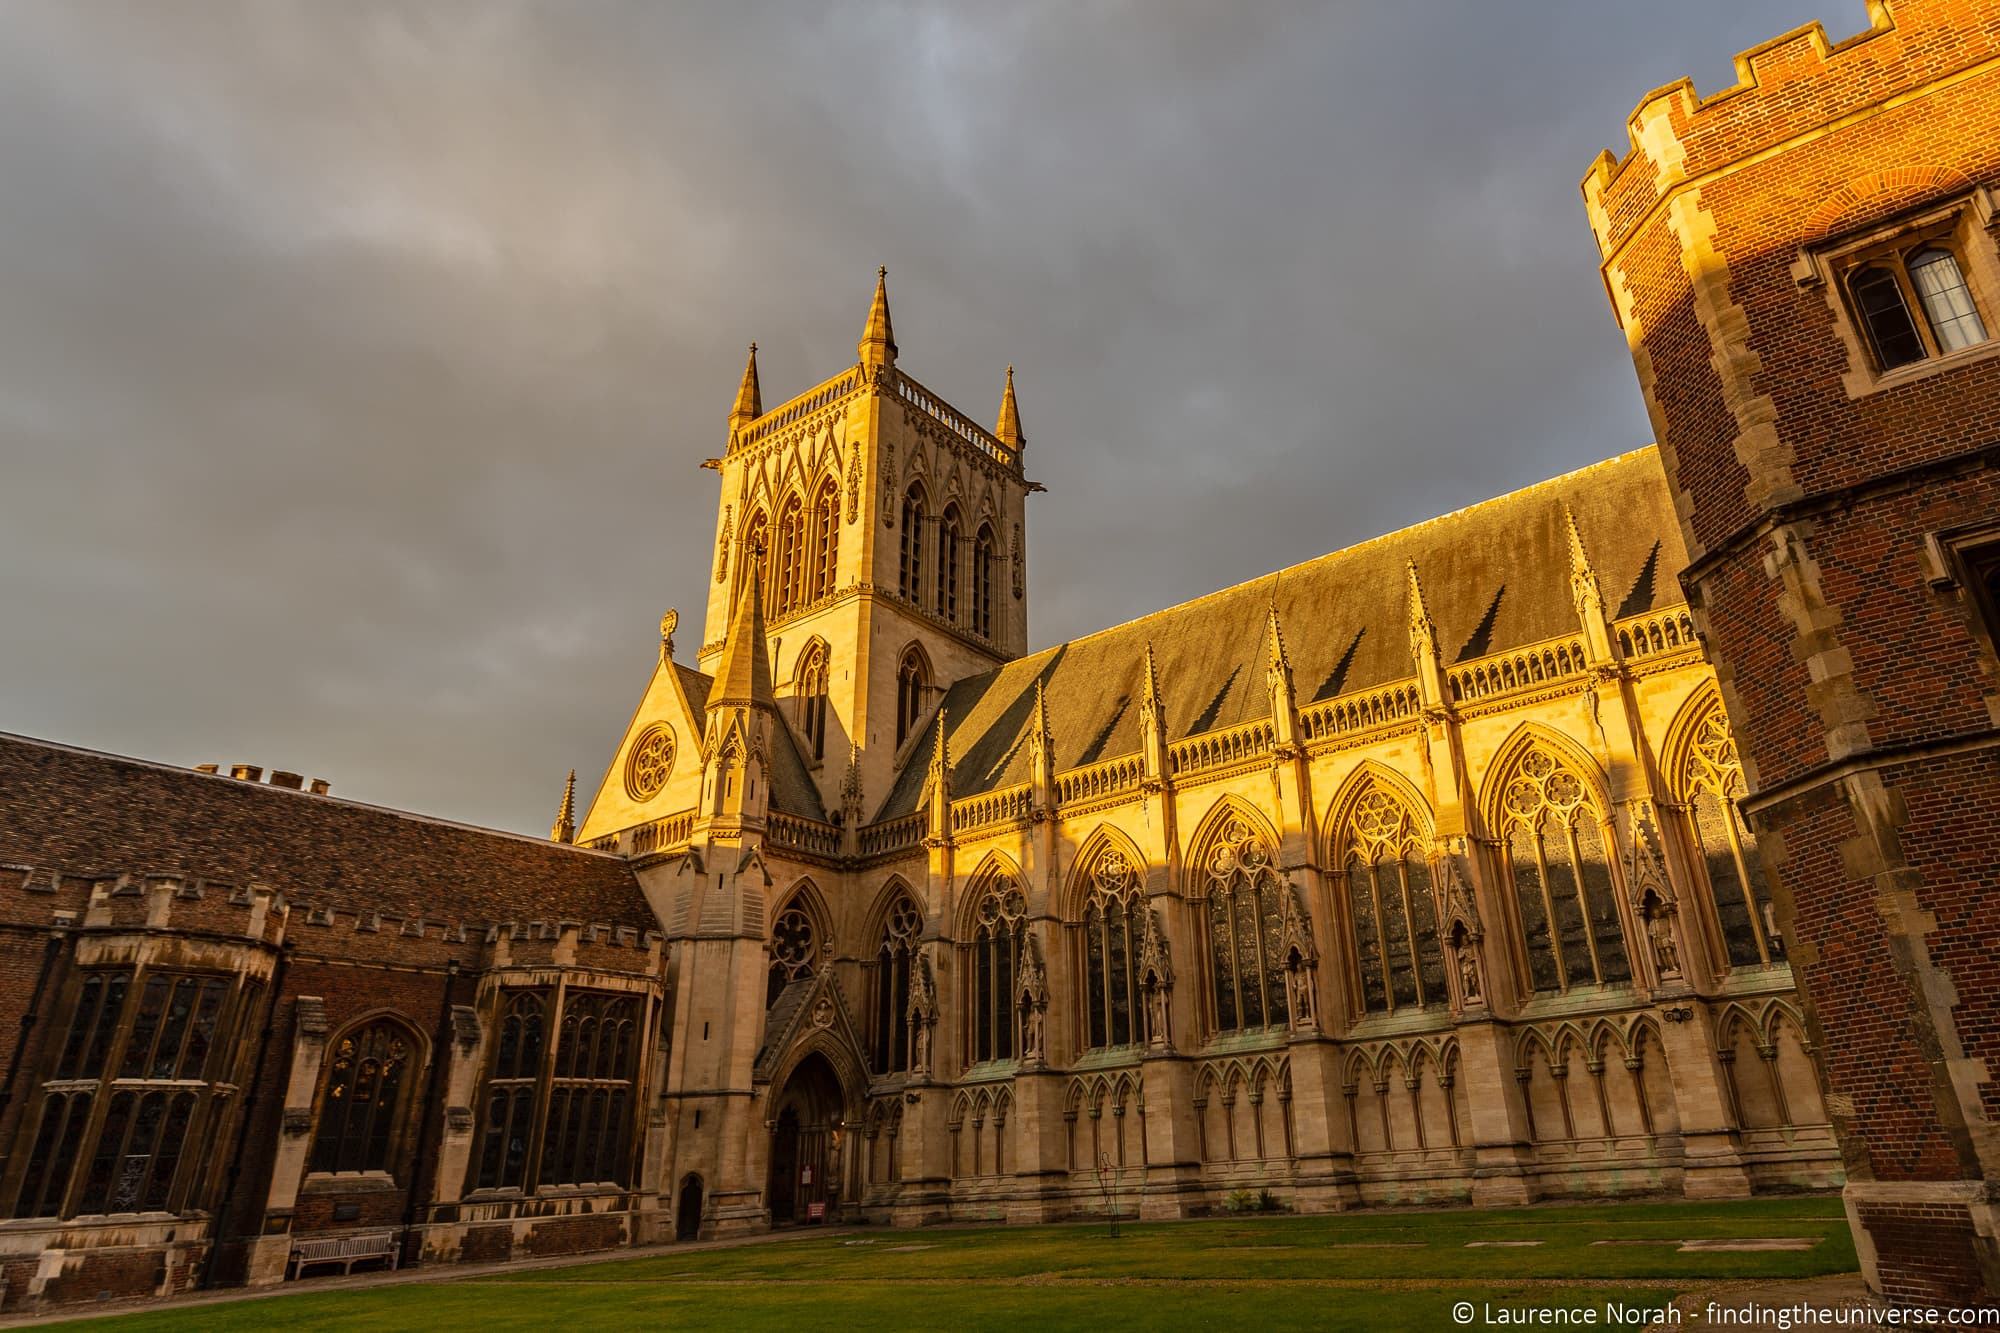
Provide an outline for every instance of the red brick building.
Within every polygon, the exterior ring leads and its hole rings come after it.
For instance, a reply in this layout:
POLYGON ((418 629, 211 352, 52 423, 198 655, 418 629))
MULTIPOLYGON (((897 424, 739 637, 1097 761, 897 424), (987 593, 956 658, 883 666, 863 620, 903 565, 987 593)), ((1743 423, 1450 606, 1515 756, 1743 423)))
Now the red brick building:
POLYGON ((1846 1163, 1848 1204, 1869 1278, 1892 1297, 1926 1302, 2000 1291, 1995 1178, 2000 1175, 2000 1008, 1994 996, 2000 930, 2000 681, 1993 647, 2000 550, 2000 128, 2000 5, 1988 0, 1875 0, 1869 30, 1835 45, 1814 24, 1738 56, 1739 83, 1704 100, 1685 80, 1647 95, 1631 116, 1629 153, 1603 156, 1582 183, 1609 294, 1628 338, 1683 522, 1691 562, 1683 578, 1720 680, 1750 789, 1745 805, 1778 883, 1792 959, 1813 1010, 1846 1163))
POLYGON ((657 923, 623 858, 342 801, 285 773, 222 776, 0 736, 0 1009, 15 1032, 0 1089, 0 1186, 8 1206, 3 1306, 183 1292, 197 1285, 282 1277, 299 1236, 393 1235, 409 1260, 445 1261, 559 1253, 643 1240, 651 1203, 642 1162, 661 1137, 640 1107, 656 1106, 664 967, 657 923))

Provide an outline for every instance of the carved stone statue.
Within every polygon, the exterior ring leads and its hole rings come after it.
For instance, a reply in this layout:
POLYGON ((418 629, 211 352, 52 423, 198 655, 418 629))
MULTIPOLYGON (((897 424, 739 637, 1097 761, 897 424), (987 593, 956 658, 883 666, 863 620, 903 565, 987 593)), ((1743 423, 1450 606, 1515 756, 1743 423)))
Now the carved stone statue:
POLYGON ((1148 1019, 1148 1032, 1149 1044, 1155 1048, 1170 1049, 1170 991, 1167 984, 1155 975, 1149 976, 1145 984, 1145 991, 1148 1019))
POLYGON ((920 954, 914 961, 911 973, 907 1018, 911 1025, 912 1049, 911 1072, 915 1075, 928 1075, 931 1067, 932 1034, 938 1012, 935 985, 928 958, 920 954))
POLYGON ((1678 958, 1678 948, 1669 914, 1660 910, 1647 922, 1647 929, 1652 945, 1657 972, 1662 978, 1679 976, 1681 971, 1678 958))
POLYGON ((1461 935, 1454 947, 1461 988, 1462 1002, 1468 1005, 1481 1002, 1481 995, 1478 964, 1476 952, 1471 943, 1461 935))
POLYGON ((1023 1063, 1031 1065, 1042 1063, 1045 1056, 1046 1019, 1044 1005, 1031 1002, 1025 1008, 1023 1019, 1023 1063))
POLYGON ((1300 1029, 1309 1029, 1315 1026, 1312 970, 1300 956, 1294 953, 1288 971, 1291 1016, 1293 1027, 1300 1029))

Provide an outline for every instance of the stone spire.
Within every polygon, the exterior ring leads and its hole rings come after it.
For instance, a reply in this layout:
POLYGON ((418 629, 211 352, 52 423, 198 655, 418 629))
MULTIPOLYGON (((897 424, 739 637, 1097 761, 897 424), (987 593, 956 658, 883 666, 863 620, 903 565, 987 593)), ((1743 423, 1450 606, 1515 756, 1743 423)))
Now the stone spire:
POLYGON ((1140 718, 1143 768, 1146 780, 1153 783, 1163 781, 1168 769, 1164 707, 1159 685, 1153 646, 1149 640, 1145 647, 1140 718))
POLYGON ((1014 381, 1014 367, 1008 365, 1003 399, 995 430, 996 437, 1011 449, 1019 450, 1025 441, 1021 430, 1014 381))
POLYGON ((728 420, 732 432, 746 426, 762 414, 760 384, 756 359, 757 345, 753 341, 749 346, 746 364, 739 390, 728 420))
POLYGON ((552 841, 563 843, 572 843, 575 837, 576 825, 574 814, 576 779, 576 771, 570 769, 556 819, 549 835, 552 841))
POLYGON ((1442 707, 1448 697, 1448 688, 1438 651, 1435 625, 1428 612, 1416 564, 1406 561, 1410 644, 1412 657, 1418 678, 1420 700, 1425 708, 1442 707))
POLYGON ((949 728, 947 711, 940 705, 936 717, 936 743, 929 768, 927 784, 929 801, 928 842, 941 846, 951 842, 950 791, 950 768, 947 736, 949 728))
POLYGON ((1277 608, 1274 600, 1268 612, 1267 627, 1267 687, 1270 694, 1276 743, 1282 747, 1297 745, 1298 741, 1295 691, 1292 671, 1283 637, 1277 608))
POLYGON ((860 363, 870 367, 894 365, 897 355, 897 347, 894 340, 886 289, 886 267, 878 268, 878 281, 865 329, 858 345, 860 363))
POLYGON ((1562 511, 1570 559, 1570 577, 1573 601, 1583 633, 1587 659, 1593 663, 1612 661, 1615 656, 1599 580, 1590 561, 1573 512, 1565 502, 1562 511))
POLYGON ((1031 775, 1035 804, 1038 809, 1052 809, 1054 805, 1054 780, 1053 739, 1048 717, 1044 685, 1038 677, 1035 687, 1035 706, 1029 739, 1031 775))
POLYGON ((749 576, 738 598, 715 670, 714 681, 707 701, 710 712, 727 703, 768 708, 776 706, 763 617, 761 579, 762 550, 749 551, 749 576))

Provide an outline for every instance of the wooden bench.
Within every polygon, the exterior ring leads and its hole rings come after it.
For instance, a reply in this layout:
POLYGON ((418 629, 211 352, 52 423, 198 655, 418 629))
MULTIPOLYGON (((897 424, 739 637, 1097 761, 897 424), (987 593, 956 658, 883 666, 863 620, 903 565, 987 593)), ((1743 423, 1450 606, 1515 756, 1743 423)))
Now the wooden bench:
POLYGON ((382 1231, 317 1239, 303 1239, 294 1242, 291 1252, 291 1277, 296 1280, 309 1265, 340 1263, 345 1274, 351 1274, 354 1263, 378 1259, 387 1259, 390 1271, 397 1269, 398 1249, 394 1231, 382 1231))

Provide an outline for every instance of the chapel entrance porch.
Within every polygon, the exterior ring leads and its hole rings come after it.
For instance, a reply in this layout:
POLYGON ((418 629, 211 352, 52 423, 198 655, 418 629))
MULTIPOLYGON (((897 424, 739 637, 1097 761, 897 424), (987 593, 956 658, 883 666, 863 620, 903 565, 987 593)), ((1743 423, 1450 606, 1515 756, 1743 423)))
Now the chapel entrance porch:
POLYGON ((777 1111, 772 1134, 767 1198, 773 1226, 782 1226, 823 1221, 838 1201, 837 1173, 840 1168, 844 1098, 839 1080, 827 1059, 815 1051, 799 1062, 775 1102, 777 1111))

